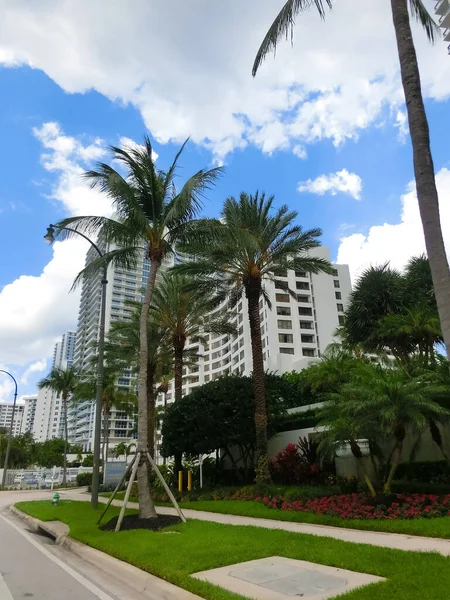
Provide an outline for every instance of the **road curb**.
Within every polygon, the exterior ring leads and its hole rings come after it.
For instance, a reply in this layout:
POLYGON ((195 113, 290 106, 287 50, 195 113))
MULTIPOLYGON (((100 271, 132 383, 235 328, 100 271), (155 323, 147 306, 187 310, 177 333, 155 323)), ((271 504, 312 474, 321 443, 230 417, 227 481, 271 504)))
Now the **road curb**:
POLYGON ((15 515, 23 520, 35 531, 44 530, 55 538, 55 542, 85 561, 139 593, 144 600, 203 600, 202 598, 192 593, 142 570, 132 565, 94 548, 84 544, 69 537, 69 527, 59 521, 43 522, 22 512, 14 506, 10 506, 10 511, 15 515), (67 527, 67 532, 62 534, 61 524, 67 527))

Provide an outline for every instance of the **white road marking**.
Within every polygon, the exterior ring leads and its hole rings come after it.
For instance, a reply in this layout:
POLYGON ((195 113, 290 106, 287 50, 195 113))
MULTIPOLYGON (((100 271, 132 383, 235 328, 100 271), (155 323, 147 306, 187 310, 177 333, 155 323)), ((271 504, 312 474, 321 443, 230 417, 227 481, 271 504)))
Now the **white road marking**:
MULTIPOLYGON (((52 561, 101 600, 114 600, 114 598, 109 595, 76 571, 67 565, 38 543, 26 532, 19 527, 14 523, 10 521, 1 514, 0 518, 22 535, 30 543, 52 561)), ((0 600, 8 600, 13 599, 7 587, 6 588, 8 595, 4 597, 0 592, 0 600)), ((0 582, 0 591, 2 593, 1 580, 0 582)))
POLYGON ((0 600, 14 600, 6 583, 3 578, 1 572, 0 574, 0 600))

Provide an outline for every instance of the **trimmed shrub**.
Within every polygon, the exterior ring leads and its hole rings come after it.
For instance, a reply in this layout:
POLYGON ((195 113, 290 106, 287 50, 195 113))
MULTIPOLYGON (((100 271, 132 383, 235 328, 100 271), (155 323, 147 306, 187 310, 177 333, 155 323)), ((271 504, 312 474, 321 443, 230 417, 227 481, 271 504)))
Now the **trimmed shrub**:
POLYGON ((450 465, 445 461, 427 462, 406 462, 399 465, 396 472, 396 479, 412 482, 416 482, 438 484, 450 484, 450 465))

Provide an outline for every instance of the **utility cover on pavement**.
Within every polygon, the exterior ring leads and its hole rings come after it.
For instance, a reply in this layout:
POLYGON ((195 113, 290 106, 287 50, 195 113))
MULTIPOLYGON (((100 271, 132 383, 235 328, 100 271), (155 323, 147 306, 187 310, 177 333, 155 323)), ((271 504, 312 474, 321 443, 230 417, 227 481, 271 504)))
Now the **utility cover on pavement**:
POLYGON ((294 598, 303 598, 307 600, 323 600, 335 597, 348 591, 368 584, 385 581, 379 577, 326 566, 304 561, 278 557, 271 557, 201 572, 192 576, 256 600, 286 600, 294 598))

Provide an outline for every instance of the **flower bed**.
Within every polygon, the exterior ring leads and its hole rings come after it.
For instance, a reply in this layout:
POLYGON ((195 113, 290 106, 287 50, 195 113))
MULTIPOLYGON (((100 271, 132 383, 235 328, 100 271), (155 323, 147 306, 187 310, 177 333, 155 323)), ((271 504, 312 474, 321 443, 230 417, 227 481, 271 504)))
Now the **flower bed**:
POLYGON ((345 519, 378 519, 385 520, 427 518, 450 516, 450 495, 440 496, 430 494, 394 495, 384 501, 379 498, 374 502, 365 494, 356 494, 340 495, 304 500, 288 500, 282 497, 265 498, 256 498, 268 507, 289 511, 311 512, 317 514, 335 516, 345 519))

